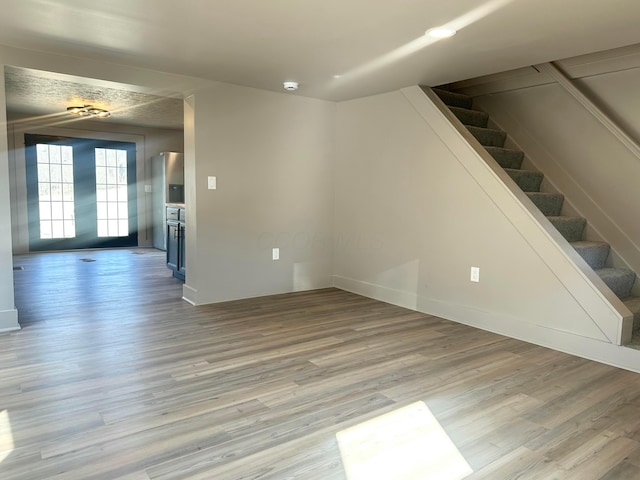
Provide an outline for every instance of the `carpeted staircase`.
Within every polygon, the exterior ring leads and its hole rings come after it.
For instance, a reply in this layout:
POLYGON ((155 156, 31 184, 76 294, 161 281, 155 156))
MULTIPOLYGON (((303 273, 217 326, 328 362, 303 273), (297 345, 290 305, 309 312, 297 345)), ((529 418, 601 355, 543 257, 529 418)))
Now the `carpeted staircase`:
POLYGON ((634 337, 633 344, 640 344, 640 297, 631 296, 631 290, 636 280, 636 274, 631 270, 607 267, 606 263, 610 248, 608 243, 583 240, 583 236, 586 220, 581 217, 565 216, 561 214, 564 197, 560 194, 540 192, 540 186, 544 176, 541 172, 520 169, 525 155, 522 151, 505 148, 506 132, 488 127, 489 114, 472 109, 472 98, 465 95, 434 88, 433 90, 478 141, 542 212, 604 282, 625 304, 634 314, 634 337))

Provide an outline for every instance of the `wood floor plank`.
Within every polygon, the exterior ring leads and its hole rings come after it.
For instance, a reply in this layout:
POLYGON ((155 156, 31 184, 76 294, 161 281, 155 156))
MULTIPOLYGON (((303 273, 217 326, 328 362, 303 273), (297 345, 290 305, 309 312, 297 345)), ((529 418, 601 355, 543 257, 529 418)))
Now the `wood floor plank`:
MULTIPOLYGON (((573 464, 568 473, 567 479, 575 480, 589 478, 601 478, 632 454, 638 455, 640 445, 635 441, 622 437, 610 437, 606 436, 606 442, 589 445, 590 451, 587 456, 583 457, 581 462, 577 464, 573 464)), ((563 468, 567 467, 563 460, 558 462, 563 468)), ((586 453, 588 451, 584 446, 581 450, 586 453)), ((576 458, 572 456, 572 461, 576 458)))
POLYGON ((25 268, 15 272, 15 292, 23 330, 0 336, 0 479, 5 480, 90 480, 263 479, 346 480, 346 476, 335 434, 421 401, 474 472, 468 479, 586 479, 621 480, 640 477, 640 375, 334 289, 301 292, 194 307, 182 300, 182 285, 164 265, 164 252, 151 249, 121 249, 19 255, 13 262, 25 268))
POLYGON ((99 426, 93 429, 88 429, 74 435, 65 436, 41 448, 41 455, 43 459, 65 454, 107 442, 113 442, 136 435, 148 430, 159 430, 174 428, 176 424, 190 422, 219 425, 221 429, 224 424, 238 417, 242 418, 248 415, 254 415, 260 410, 267 410, 258 402, 254 400, 244 403, 222 408, 217 405, 206 404, 190 408, 168 412, 164 415, 113 424, 99 426))
POLYGON ((640 468, 629 463, 625 461, 618 464, 603 476, 602 475, 602 480, 636 480, 640 478, 640 468))
POLYGON ((523 446, 520 446, 479 469, 464 479, 467 480, 484 480, 507 479, 518 479, 528 472, 537 470, 548 461, 543 454, 531 450, 523 446))

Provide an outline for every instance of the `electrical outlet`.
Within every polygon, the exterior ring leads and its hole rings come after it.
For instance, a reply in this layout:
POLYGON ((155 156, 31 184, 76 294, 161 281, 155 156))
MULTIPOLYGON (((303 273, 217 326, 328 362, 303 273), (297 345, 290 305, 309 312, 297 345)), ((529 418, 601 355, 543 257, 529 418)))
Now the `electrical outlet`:
POLYGON ((146 184, 144 187, 145 191, 145 193, 152 193, 152 185, 150 185, 146 184))
POLYGON ((208 176, 208 189, 214 190, 217 189, 217 181, 216 176, 208 176))
POLYGON ((279 260, 279 256, 280 256, 279 252, 279 248, 273 248, 272 251, 272 260, 279 260))
POLYGON ((480 271, 479 267, 471 267, 470 276, 470 281, 473 282, 479 282, 480 280, 480 271))

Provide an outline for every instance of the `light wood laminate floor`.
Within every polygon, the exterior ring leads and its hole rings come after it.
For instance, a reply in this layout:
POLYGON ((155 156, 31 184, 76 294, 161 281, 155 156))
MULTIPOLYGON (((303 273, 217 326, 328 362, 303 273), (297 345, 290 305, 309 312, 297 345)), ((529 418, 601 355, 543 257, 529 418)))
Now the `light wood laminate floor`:
MULTIPOLYGON (((4 480, 107 479, 149 480, 188 479, 345 479, 349 462, 366 462, 367 451, 352 455, 342 446, 347 462, 342 459, 336 434, 415 404, 432 415, 431 423, 441 427, 439 446, 447 439, 469 469, 469 479, 640 479, 640 375, 336 290, 329 289, 194 307, 181 300, 182 286, 163 265, 163 252, 139 249, 26 255, 14 257, 16 294, 23 330, 0 336, 0 478, 4 480)), ((411 476, 397 477, 411 462, 432 462, 437 448, 422 448, 406 453, 391 470, 374 470, 370 480, 446 478, 435 470, 411 476)), ((372 438, 380 453, 400 449, 412 434, 385 418, 388 425, 373 422, 372 438)), ((414 416, 416 428, 429 422, 414 416)))

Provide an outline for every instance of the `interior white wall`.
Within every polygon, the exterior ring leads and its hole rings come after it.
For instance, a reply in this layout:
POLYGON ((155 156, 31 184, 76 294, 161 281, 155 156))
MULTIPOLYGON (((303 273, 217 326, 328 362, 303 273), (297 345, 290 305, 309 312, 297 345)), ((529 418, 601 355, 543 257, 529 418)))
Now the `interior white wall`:
POLYGON ((187 189, 195 193, 195 210, 187 218, 187 237, 198 244, 196 249, 188 248, 185 296, 191 302, 199 304, 331 286, 332 225, 333 219, 332 177, 333 135, 335 103, 225 84, 218 84, 199 91, 189 100, 194 118, 193 154, 187 147, 187 189), (207 176, 217 176, 217 190, 207 190, 207 176), (272 250, 275 246, 280 249, 280 260, 272 261, 272 250), (195 220, 197 231, 192 233, 191 226, 195 220))
POLYGON ((340 103, 337 115, 337 155, 334 179, 336 196, 334 269, 334 283, 338 287, 457 321, 496 331, 586 356, 595 349, 588 342, 610 343, 595 320, 576 298, 590 290, 588 284, 572 285, 582 274, 573 270, 569 261, 562 260, 551 240, 515 201, 481 158, 465 153, 462 139, 455 140, 448 132, 446 122, 431 110, 424 116, 400 91, 387 94, 340 103), (471 266, 480 267, 480 283, 469 282, 471 266))
POLYGON ((24 134, 28 133, 56 135, 83 138, 95 138, 136 143, 136 166, 138 225, 138 246, 152 246, 151 194, 145 192, 145 185, 151 184, 150 158, 163 151, 184 151, 183 131, 106 123, 100 123, 96 121, 77 121, 65 126, 48 127, 40 122, 32 121, 20 115, 8 113, 9 145, 9 167, 11 198, 11 221, 13 254, 29 252, 29 241, 24 144, 24 134))

